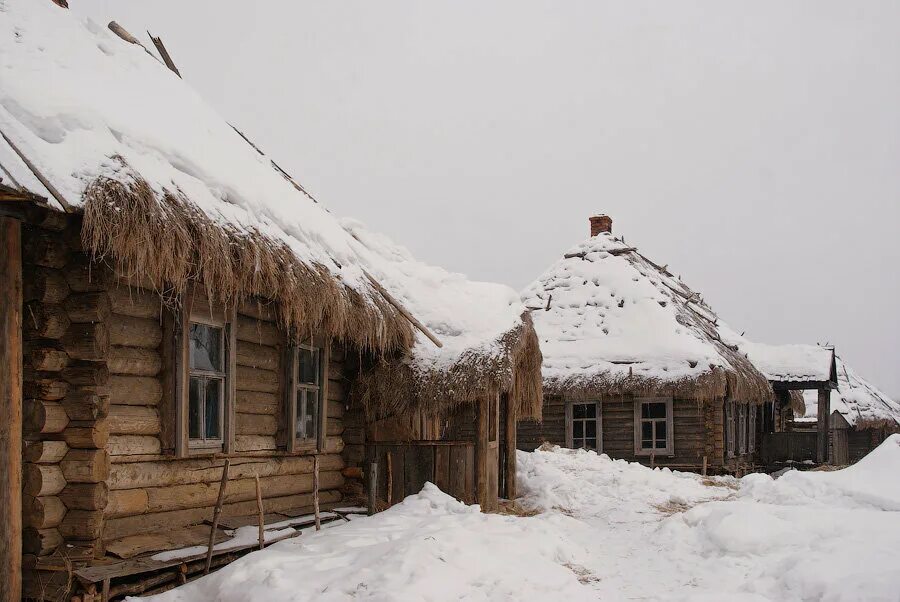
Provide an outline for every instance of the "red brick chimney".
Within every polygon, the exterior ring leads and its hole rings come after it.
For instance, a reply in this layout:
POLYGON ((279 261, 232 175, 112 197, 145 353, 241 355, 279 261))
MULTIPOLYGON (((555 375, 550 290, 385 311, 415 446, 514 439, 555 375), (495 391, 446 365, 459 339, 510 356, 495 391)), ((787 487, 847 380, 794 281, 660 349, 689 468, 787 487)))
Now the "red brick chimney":
POLYGON ((593 237, 603 232, 607 233, 611 233, 612 229, 612 219, 608 215, 602 214, 589 217, 591 237, 593 237))

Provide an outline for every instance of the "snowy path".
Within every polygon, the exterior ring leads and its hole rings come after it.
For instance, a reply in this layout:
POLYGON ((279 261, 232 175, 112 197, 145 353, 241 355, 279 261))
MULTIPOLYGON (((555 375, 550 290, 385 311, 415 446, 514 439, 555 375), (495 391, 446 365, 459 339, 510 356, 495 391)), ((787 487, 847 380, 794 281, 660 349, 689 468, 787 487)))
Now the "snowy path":
POLYGON ((534 517, 486 515, 451 499, 431 485, 387 512, 316 534, 305 534, 250 555, 214 574, 152 599, 161 602, 280 600, 691 600, 786 601, 900 600, 900 436, 894 436, 855 467, 836 472, 790 473, 776 480, 764 475, 708 479, 694 475, 647 468, 583 451, 540 451, 518 456, 524 504, 543 511, 534 517))

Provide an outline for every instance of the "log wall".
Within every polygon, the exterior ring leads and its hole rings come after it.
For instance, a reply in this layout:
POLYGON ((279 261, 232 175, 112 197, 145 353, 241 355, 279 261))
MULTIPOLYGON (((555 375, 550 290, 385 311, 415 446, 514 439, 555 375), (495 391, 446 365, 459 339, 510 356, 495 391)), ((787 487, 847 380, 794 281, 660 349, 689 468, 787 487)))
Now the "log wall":
MULTIPOLYGON (((234 453, 178 458, 163 452, 161 416, 170 414, 159 407, 164 388, 161 375, 165 367, 161 355, 152 347, 161 345, 164 308, 151 301, 152 292, 137 290, 135 300, 121 296, 113 308, 113 357, 111 376, 115 390, 111 396, 109 449, 112 460, 103 540, 108 542, 137 534, 192 525, 210 518, 218 493, 224 457, 231 458, 231 467, 222 516, 246 515, 256 512, 255 476, 260 477, 266 512, 312 508, 313 465, 312 454, 300 455, 287 451, 284 446, 285 410, 282 402, 287 338, 277 327, 273 313, 261 304, 249 303, 238 308, 236 322, 235 420, 234 453)), ((323 504, 342 500, 343 474, 343 414, 347 388, 344 376, 345 355, 337 344, 330 350, 326 408, 326 446, 320 462, 320 497, 323 504)))
MULTIPOLYGON (((695 471, 702 471, 704 455, 707 460, 707 469, 710 473, 723 472, 746 472, 754 468, 755 454, 747 454, 732 458, 725 458, 724 411, 722 401, 700 402, 695 400, 675 399, 673 405, 674 456, 654 456, 653 460, 655 465, 695 471)), ((650 464, 650 456, 634 456, 634 406, 632 397, 617 397, 601 400, 602 430, 602 452, 614 458, 650 464)), ((545 442, 566 446, 565 399, 557 396, 547 396, 544 401, 542 422, 522 421, 518 423, 518 449, 531 452, 545 442)))
MULTIPOLYGON (((131 279, 118 277, 111 268, 92 262, 80 248, 80 225, 75 217, 40 227, 27 224, 23 229, 23 420, 25 440, 23 475, 23 549, 30 567, 42 564, 37 558, 61 551, 78 565, 105 555, 106 545, 125 537, 181 528, 211 518, 225 456, 233 464, 225 498, 223 516, 256 514, 255 476, 260 476, 266 512, 313 510, 313 452, 294 453, 284 448, 285 408, 282 400, 286 337, 277 326, 271 309, 253 303, 240 307, 236 317, 234 453, 178 458, 162 442, 175 427, 164 397, 167 365, 165 319, 168 312, 157 294, 131 279)), ((337 344, 329 350, 324 449, 320 456, 320 501, 324 506, 342 501, 344 484, 344 417, 349 387, 345 351, 337 344)))

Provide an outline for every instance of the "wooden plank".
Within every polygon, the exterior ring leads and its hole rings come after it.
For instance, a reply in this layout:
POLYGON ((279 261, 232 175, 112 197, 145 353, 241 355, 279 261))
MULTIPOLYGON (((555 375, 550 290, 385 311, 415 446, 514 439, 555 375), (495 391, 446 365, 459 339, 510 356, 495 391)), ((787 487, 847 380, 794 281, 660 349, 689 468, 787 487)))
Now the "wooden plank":
MULTIPOLYGON (((129 536, 105 543, 107 554, 124 559, 128 559, 142 554, 151 553, 202 545, 207 542, 210 534, 210 527, 205 525, 198 525, 187 527, 181 527, 175 530, 158 533, 152 533, 129 536)), ((215 536, 215 544, 230 539, 223 531, 217 530, 215 536)))
POLYGON ((393 455, 392 458, 392 491, 391 495, 393 503, 398 503, 404 499, 408 493, 408 491, 405 486, 406 456, 404 448, 397 446, 391 446, 393 455))
POLYGON ((467 450, 466 446, 459 445, 447 448, 450 454, 448 470, 449 483, 446 492, 447 493, 463 501, 467 501, 466 486, 466 458, 467 450))
MULTIPOLYGON (((219 521, 219 527, 225 529, 233 530, 243 527, 257 524, 259 519, 258 514, 221 518, 219 521)), ((268 525, 289 520, 290 516, 286 514, 278 513, 264 513, 264 524, 268 525)), ((208 523, 211 521, 205 521, 208 523)))
POLYGON ((437 446, 433 448, 434 456, 434 466, 433 470, 434 476, 434 484, 445 493, 449 491, 450 483, 450 461, 452 448, 441 446, 437 446))
POLYGON ((476 473, 477 469, 476 462, 476 454, 475 445, 470 446, 466 446, 464 473, 465 481, 465 503, 472 504, 476 503, 476 473))

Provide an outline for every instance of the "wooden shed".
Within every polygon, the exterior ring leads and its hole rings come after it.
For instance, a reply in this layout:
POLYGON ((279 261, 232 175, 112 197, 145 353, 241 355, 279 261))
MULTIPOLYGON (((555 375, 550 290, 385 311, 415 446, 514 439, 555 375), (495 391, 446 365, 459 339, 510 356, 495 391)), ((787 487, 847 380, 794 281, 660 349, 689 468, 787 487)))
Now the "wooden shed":
MULTIPOLYGON (((0 600, 65 598, 74 593, 103 600, 171 588, 203 572, 208 565, 195 556, 161 559, 156 553, 228 539, 227 533, 208 524, 221 506, 220 527, 254 524, 263 506, 265 523, 304 523, 307 514, 365 500, 359 476, 374 475, 377 510, 432 480, 460 498, 494 508, 500 495, 514 490, 514 450, 516 416, 540 414, 540 357, 533 326, 512 292, 494 292, 496 311, 481 322, 454 319, 484 288, 432 267, 409 271, 385 258, 389 241, 367 242, 361 230, 340 222, 146 50, 81 20, 49 1, 10 0, 0 20, 0 51, 4 65, 4 93, 20 110, 0 113, 0 424, 0 562, 4 567, 0 600), (433 308, 427 290, 468 295, 433 308), (452 286, 415 282, 423 274, 443 274, 452 286)), ((212 567, 229 562, 251 548, 229 549, 227 544, 213 553, 212 567)))
POLYGON ((734 473, 753 469, 761 404, 771 399, 772 392, 765 378, 736 347, 722 341, 719 318, 701 298, 664 265, 653 262, 633 246, 612 234, 612 220, 606 215, 590 217, 591 237, 568 251, 523 292, 523 299, 531 310, 543 354, 544 405, 542 422, 519 422, 519 449, 532 450, 543 442, 592 449, 617 458, 685 470, 734 473))

